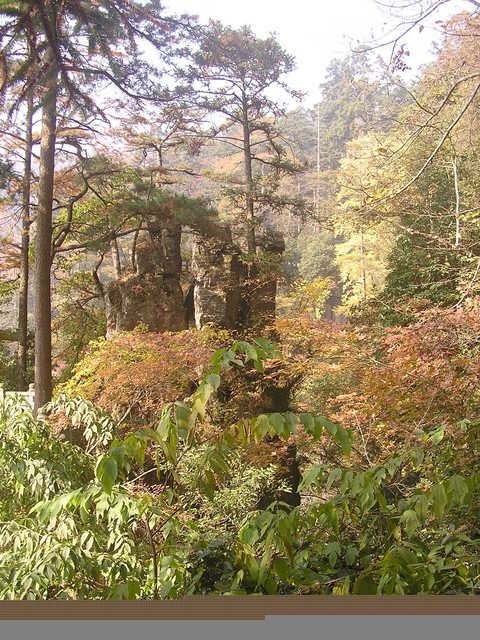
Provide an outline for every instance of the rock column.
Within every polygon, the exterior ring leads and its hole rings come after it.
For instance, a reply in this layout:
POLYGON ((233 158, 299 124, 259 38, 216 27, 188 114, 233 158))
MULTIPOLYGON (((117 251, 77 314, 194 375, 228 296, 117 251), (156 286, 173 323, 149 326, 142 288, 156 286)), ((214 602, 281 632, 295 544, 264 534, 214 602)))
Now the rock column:
POLYGON ((185 328, 185 315, 183 303, 183 293, 180 285, 181 263, 180 245, 181 235, 181 227, 172 216, 158 218, 148 224, 149 235, 136 245, 136 273, 128 274, 122 278, 109 284, 106 289, 105 296, 107 323, 107 337, 119 331, 133 329, 142 323, 148 330, 153 332, 176 331, 185 328))
POLYGON ((196 327, 200 328, 208 324, 228 328, 233 328, 237 326, 238 322, 240 303, 240 288, 241 266, 238 250, 232 245, 231 232, 228 228, 218 228, 214 238, 199 234, 193 248, 192 263, 192 273, 194 280, 194 310, 196 327))

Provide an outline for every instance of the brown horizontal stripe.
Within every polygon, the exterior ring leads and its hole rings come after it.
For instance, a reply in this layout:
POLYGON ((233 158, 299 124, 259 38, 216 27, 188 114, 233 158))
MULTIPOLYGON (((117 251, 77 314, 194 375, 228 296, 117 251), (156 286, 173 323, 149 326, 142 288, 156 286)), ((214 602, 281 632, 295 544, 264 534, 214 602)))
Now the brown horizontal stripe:
POLYGON ((84 620, 133 619, 154 620, 158 619, 199 620, 261 620, 266 616, 287 615, 480 615, 480 598, 476 596, 433 596, 348 596, 344 597, 320 596, 196 596, 174 601, 0 601, 0 619, 79 619, 84 620))

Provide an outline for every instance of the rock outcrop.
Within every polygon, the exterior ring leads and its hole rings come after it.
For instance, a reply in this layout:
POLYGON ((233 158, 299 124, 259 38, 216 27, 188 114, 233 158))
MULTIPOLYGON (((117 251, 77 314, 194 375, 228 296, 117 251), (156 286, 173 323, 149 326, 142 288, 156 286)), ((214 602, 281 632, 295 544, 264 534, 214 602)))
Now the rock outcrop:
POLYGON ((137 256, 137 273, 161 273, 179 278, 182 266, 181 251, 181 238, 182 228, 172 215, 167 217, 157 218, 147 221, 149 236, 146 249, 139 245, 136 252, 137 256))
POLYGON ((247 326, 259 329, 275 321, 278 272, 282 256, 285 249, 285 244, 282 236, 272 232, 257 239, 257 261, 250 265, 243 279, 241 296, 244 301, 244 306, 246 310, 246 317, 244 322, 247 326))
POLYGON ((182 262, 181 255, 181 243, 182 227, 168 211, 147 220, 148 233, 137 243, 135 254, 135 272, 110 283, 105 289, 105 301, 107 320, 107 337, 123 330, 131 330, 142 323, 151 332, 178 331, 191 326, 202 327, 209 324, 230 329, 250 327, 261 328, 274 320, 278 267, 285 246, 282 237, 272 234, 260 237, 256 260, 252 265, 242 261, 240 248, 233 242, 230 227, 209 219, 191 226, 195 236, 193 247, 191 269, 192 285, 183 292, 181 285, 182 262))
POLYGON ((215 236, 211 237, 199 234, 193 247, 192 262, 192 274, 194 281, 194 288, 193 295, 195 324, 198 329, 208 324, 229 328, 238 327, 241 301, 240 289, 242 270, 238 249, 232 244, 231 231, 226 227, 219 227, 215 236))
POLYGON ((130 275, 109 284, 106 289, 105 296, 107 324, 107 337, 121 331, 132 330, 142 323, 149 331, 158 332, 182 330, 185 326, 185 321, 182 290, 178 279, 170 276, 148 273, 141 275, 130 275))
POLYGON ((183 294, 180 283, 181 268, 182 264, 180 251, 181 227, 172 216, 166 216, 148 222, 148 235, 136 245, 136 274, 129 274, 109 284, 105 292, 105 300, 107 323, 107 337, 119 331, 131 330, 142 323, 150 331, 155 332, 183 330, 186 326, 183 294))

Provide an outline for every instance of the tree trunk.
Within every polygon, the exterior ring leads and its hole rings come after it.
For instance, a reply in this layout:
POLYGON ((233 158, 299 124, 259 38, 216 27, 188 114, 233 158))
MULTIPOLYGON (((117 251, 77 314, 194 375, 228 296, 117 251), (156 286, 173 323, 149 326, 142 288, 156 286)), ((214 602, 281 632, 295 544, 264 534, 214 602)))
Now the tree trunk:
POLYGON ((27 97, 26 130, 24 169, 22 192, 22 224, 21 257, 19 292, 18 325, 17 368, 17 387, 19 391, 25 391, 27 387, 26 377, 28 353, 28 297, 29 263, 30 225, 30 199, 31 177, 32 137, 33 102, 33 91, 30 90, 27 97))
POLYGON ((246 192, 245 196, 246 204, 247 241, 248 251, 251 255, 256 253, 255 224, 253 190, 252 157, 250 143, 250 133, 248 119, 248 114, 245 95, 243 97, 243 141, 244 163, 245 182, 246 192))
POLYGON ((315 208, 318 221, 319 214, 320 194, 320 103, 318 103, 317 108, 317 150, 316 173, 316 199, 315 208))
POLYGON ((115 237, 111 242, 111 253, 112 261, 114 269, 115 279, 120 279, 122 274, 122 270, 119 249, 118 242, 115 237))
POLYGON ((52 252, 52 209, 54 178, 57 102, 57 64, 52 51, 48 52, 49 73, 42 102, 42 119, 39 188, 36 228, 35 265, 35 411, 51 400, 52 392, 51 318, 51 274, 52 252))
POLYGON ((361 273, 362 295, 363 301, 366 301, 367 294, 366 289, 366 273, 365 269, 364 250, 364 239, 363 228, 361 228, 360 233, 360 261, 361 273))
POLYGON ((460 196, 458 180, 457 163, 457 159, 455 155, 452 165, 453 165, 454 181, 456 199, 455 218, 456 224, 455 243, 455 247, 460 246, 461 235, 460 230, 460 196))
POLYGON ((112 263, 114 274, 116 280, 120 279, 122 274, 122 267, 120 255, 120 251, 118 241, 114 234, 114 228, 111 219, 109 215, 108 222, 109 228, 113 236, 110 242, 110 250, 112 263))

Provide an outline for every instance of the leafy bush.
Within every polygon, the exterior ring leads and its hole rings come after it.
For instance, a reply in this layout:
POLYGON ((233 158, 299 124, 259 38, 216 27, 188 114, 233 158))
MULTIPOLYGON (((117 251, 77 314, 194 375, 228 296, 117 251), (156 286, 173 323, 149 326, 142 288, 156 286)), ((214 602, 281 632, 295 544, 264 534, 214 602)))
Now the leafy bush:
POLYGON ((146 424, 153 422, 158 411, 165 403, 182 398, 193 391, 195 380, 199 379, 216 347, 211 332, 191 330, 174 333, 154 334, 138 330, 119 334, 108 340, 102 338, 91 343, 85 356, 75 367, 74 375, 66 382, 58 387, 58 392, 63 392, 71 396, 80 396, 90 401, 119 419, 128 411, 130 418, 135 418, 137 423, 146 424))
POLYGON ((332 419, 354 430, 366 443, 370 459, 387 456, 412 438, 417 427, 429 430, 445 425, 454 430, 457 422, 463 419, 476 420, 480 409, 480 371, 479 362, 480 310, 477 302, 461 309, 434 309, 417 313, 414 323, 407 326, 386 328, 377 325, 340 327, 326 323, 317 323, 303 319, 278 322, 276 328, 291 367, 302 365, 305 373, 297 386, 294 400, 297 409, 325 413, 332 419))
MULTIPOLYGON (((478 462, 480 422, 469 418, 450 425, 416 425, 406 443, 372 461, 363 431, 348 429, 326 417, 307 412, 277 412, 243 417, 228 427, 207 432, 200 427, 207 420, 223 375, 237 368, 254 369, 261 376, 274 352, 272 344, 262 339, 252 343, 234 342, 231 348, 217 350, 192 396, 165 404, 153 427, 146 427, 119 437, 113 419, 89 402, 60 396, 47 410, 68 413, 83 430, 90 452, 52 437, 44 417, 35 420, 26 406, 9 404, 0 421, 4 435, 1 446, 0 598, 176 598, 193 593, 477 593, 480 564, 478 528, 480 473, 478 462), (317 462, 307 462, 299 487, 303 502, 296 508, 275 501, 265 509, 258 509, 259 496, 277 482, 274 467, 259 468, 246 464, 241 450, 274 438, 307 443, 319 454, 317 462), (157 464, 142 471, 147 448, 151 447, 157 464), (145 475, 155 474, 156 484, 143 485, 145 475)), ((459 342, 469 353, 476 348, 465 329, 459 342)))

